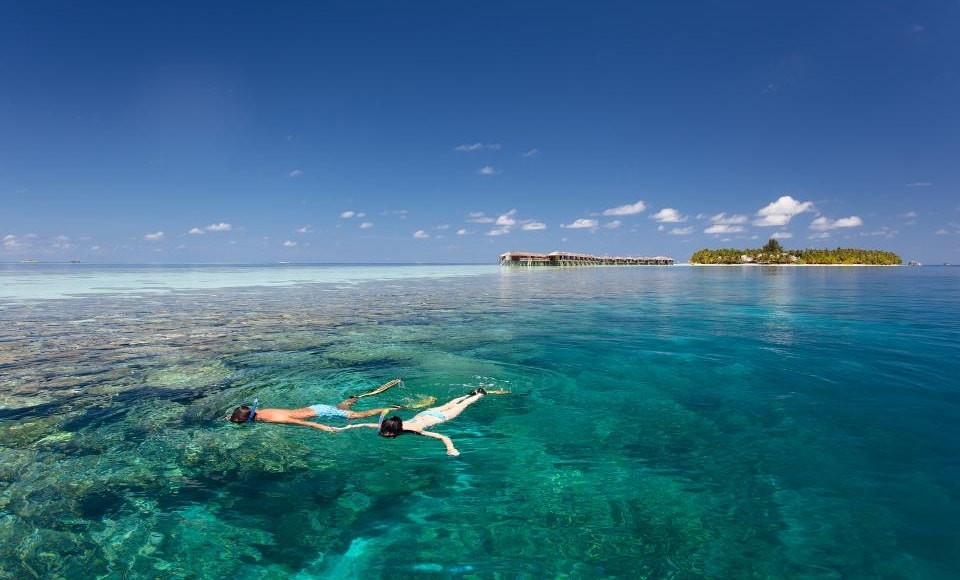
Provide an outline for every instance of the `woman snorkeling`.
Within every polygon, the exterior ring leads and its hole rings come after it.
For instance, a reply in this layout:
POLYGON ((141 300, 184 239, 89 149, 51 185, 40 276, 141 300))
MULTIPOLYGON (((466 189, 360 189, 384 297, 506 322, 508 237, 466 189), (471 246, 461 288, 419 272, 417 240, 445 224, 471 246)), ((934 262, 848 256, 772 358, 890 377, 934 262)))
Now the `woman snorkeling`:
POLYGON ((358 423, 336 429, 341 430, 362 427, 377 428, 379 435, 389 438, 394 438, 405 433, 411 433, 438 439, 444 443, 448 455, 456 456, 460 454, 449 437, 428 430, 429 428, 455 418, 468 406, 474 403, 488 393, 481 387, 464 396, 458 397, 443 405, 427 409, 419 413, 410 419, 405 421, 395 415, 385 419, 378 423, 358 423))

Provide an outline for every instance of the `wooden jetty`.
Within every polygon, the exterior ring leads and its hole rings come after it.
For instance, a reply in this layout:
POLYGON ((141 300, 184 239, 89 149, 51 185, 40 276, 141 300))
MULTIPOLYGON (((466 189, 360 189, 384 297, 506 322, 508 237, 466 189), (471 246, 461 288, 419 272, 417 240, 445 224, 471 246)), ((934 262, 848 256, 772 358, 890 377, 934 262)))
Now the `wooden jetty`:
POLYGON ((547 254, 543 254, 527 252, 507 252, 499 256, 499 266, 558 266, 562 267, 577 266, 603 266, 608 265, 615 266, 638 265, 674 265, 673 258, 661 256, 651 257, 622 257, 600 256, 557 251, 547 254))

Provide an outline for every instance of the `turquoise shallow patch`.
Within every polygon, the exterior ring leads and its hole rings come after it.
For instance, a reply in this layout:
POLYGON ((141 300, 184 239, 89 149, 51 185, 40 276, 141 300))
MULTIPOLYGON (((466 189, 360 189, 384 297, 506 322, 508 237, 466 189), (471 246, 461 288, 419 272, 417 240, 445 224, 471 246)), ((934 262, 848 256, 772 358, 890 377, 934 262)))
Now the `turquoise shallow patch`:
MULTIPOLYGON (((330 270, 319 280, 297 270, 253 272, 267 286, 244 284, 235 272, 204 271, 199 288, 126 268, 116 283, 124 290, 66 298, 52 291, 30 300, 7 296, 0 315, 0 577, 228 577, 381 577, 397 573, 435 577, 880 577, 947 578, 956 574, 960 488, 955 459, 960 455, 960 356, 960 268, 591 268, 564 270, 461 270, 451 266, 421 275, 393 267, 378 282, 375 268, 352 274, 330 270), (488 396, 436 430, 452 437, 463 455, 448 458, 440 442, 420 437, 380 438, 369 428, 338 433, 257 423, 238 427, 223 420, 235 406, 259 396, 261 408, 331 404, 400 376, 405 384, 357 403, 358 410, 436 397, 439 403, 481 386, 510 390, 510 395, 488 396), (130 280, 150 280, 141 293, 130 280)), ((111 269, 95 272, 98 285, 110 286, 111 269)))

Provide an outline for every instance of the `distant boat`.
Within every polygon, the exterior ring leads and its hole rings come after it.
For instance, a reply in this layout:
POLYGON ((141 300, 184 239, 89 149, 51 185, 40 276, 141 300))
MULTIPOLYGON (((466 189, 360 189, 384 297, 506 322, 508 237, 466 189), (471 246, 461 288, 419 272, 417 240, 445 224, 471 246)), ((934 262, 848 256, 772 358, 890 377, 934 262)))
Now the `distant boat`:
POLYGON ((38 260, 33 258, 29 258, 27 259, 21 260, 21 263, 38 263, 38 260))
POLYGON ((74 264, 79 264, 80 262, 80 260, 70 260, 69 263, 74 264))
POLYGON ((907 263, 908 266, 921 266, 922 264, 921 262, 912 260, 907 263))

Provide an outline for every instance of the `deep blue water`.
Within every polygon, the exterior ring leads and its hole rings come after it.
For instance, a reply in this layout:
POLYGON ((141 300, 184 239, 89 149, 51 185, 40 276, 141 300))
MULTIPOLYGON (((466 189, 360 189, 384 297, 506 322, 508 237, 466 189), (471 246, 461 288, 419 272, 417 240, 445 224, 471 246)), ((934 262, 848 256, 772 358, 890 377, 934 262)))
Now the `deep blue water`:
POLYGON ((0 577, 348 577, 661 578, 951 578, 960 574, 955 555, 960 552, 960 268, 666 267, 501 270, 491 267, 185 269, 9 266, 0 271, 0 564, 0 577), (401 376, 405 385, 361 401, 358 408, 455 397, 481 385, 511 392, 489 396, 436 430, 453 438, 462 455, 449 458, 438 441, 410 435, 387 441, 366 428, 331 434, 305 428, 263 424, 240 427, 221 419, 237 404, 258 396, 262 406, 295 407, 338 400, 401 376))

